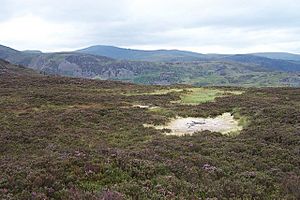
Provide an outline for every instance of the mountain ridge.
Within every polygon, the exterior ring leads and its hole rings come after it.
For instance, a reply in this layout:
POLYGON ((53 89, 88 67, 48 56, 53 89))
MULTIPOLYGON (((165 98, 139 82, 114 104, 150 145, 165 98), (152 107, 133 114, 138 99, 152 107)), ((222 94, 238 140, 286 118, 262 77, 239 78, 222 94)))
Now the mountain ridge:
POLYGON ((160 61, 186 61, 197 60, 204 57, 204 54, 188 51, 184 51, 175 49, 169 50, 164 49, 154 50, 142 50, 123 48, 113 46, 105 45, 94 45, 96 46, 91 46, 83 49, 77 50, 77 52, 86 53, 94 55, 100 55, 109 57, 117 59, 136 60, 141 61, 153 61, 151 62, 160 61))
POLYGON ((250 53, 253 55, 260 56, 268 58, 274 59, 289 60, 300 61, 300 54, 291 53, 285 52, 259 52, 257 53, 250 53))
POLYGON ((231 54, 209 53, 206 54, 202 53, 184 50, 174 49, 168 49, 146 50, 139 49, 123 48, 119 47, 110 45, 95 45, 86 47, 75 51, 85 53, 96 55, 101 55, 118 59, 127 59, 131 58, 139 60, 156 61, 169 61, 167 60, 162 60, 156 59, 151 57, 151 54, 160 53, 166 54, 170 56, 175 54, 183 56, 190 56, 196 59, 211 59, 222 58, 227 56, 240 55, 247 55, 263 57, 272 59, 300 61, 300 54, 291 53, 285 52, 262 52, 246 53, 242 54, 238 53, 231 54), (143 53, 148 54, 143 56, 139 55, 136 57, 133 55, 138 53, 141 54, 143 53), (121 52, 121 55, 117 55, 121 52), (150 58, 148 57, 150 53, 150 58), (129 58, 128 56, 129 53, 129 58))
MULTIPOLYGON (((8 47, 0 46, 0 58, 7 60, 11 63, 21 65, 37 70, 41 71, 46 74, 95 79, 109 80, 118 80, 142 84, 156 84, 165 85, 182 83, 203 86, 216 85, 258 86, 300 86, 300 62, 271 59, 252 55, 215 55, 198 60, 180 61, 177 59, 166 62, 135 61, 129 60, 124 60, 103 56, 77 52, 64 52, 42 53, 27 51, 26 52, 18 51, 8 47)), ((167 51, 168 55, 171 52, 167 51)), ((206 55, 201 54, 202 57, 206 55)), ((182 55, 182 52, 178 52, 182 55)))

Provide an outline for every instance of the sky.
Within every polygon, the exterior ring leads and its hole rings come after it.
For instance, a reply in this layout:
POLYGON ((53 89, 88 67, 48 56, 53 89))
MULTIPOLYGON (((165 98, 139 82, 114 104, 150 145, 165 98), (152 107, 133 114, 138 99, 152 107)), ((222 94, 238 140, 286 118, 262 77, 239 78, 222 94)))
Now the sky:
POLYGON ((140 49, 175 49, 188 50, 203 53, 240 53, 263 52, 285 52, 300 53, 300 0, 83 0, 0 0, 0 44, 20 50, 41 50, 46 52, 53 51, 67 51, 95 45, 112 45, 122 47, 140 49))

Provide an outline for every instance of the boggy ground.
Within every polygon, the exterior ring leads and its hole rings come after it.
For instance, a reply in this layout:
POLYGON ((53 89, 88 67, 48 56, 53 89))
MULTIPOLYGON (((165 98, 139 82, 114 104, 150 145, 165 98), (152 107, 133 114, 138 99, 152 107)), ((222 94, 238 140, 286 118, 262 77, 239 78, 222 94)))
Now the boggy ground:
POLYGON ((216 88, 220 90, 228 90, 245 91, 237 95, 225 95, 197 104, 169 103, 179 101, 188 86, 161 87, 157 86, 142 86, 106 81, 98 81, 53 77, 23 76, 1 74, 0 82, 0 199, 205 199, 209 198, 222 199, 300 199, 300 88, 266 88, 262 89, 216 88), (162 131, 151 128, 145 128, 143 124, 164 125, 174 116, 189 117, 214 117, 229 111, 238 119, 248 119, 241 122, 245 128, 237 136, 227 136, 217 133, 206 131, 183 137, 164 135, 162 131), (132 106, 135 105, 146 105, 155 106, 156 110, 132 106), (161 90, 176 89, 171 92, 156 93, 161 90), (142 95, 129 95, 138 93, 142 95))

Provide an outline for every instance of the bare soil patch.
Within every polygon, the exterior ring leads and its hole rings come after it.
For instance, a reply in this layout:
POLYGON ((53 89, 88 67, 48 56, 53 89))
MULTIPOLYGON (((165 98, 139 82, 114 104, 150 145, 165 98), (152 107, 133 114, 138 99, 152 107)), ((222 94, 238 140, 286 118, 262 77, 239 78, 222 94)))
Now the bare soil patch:
POLYGON ((179 117, 170 121, 167 125, 159 126, 149 125, 145 124, 144 126, 147 127, 151 127, 162 130, 167 129, 171 130, 170 132, 166 132, 165 134, 170 135, 178 135, 176 136, 190 135, 194 134, 196 132, 208 130, 209 131, 215 132, 219 132, 223 134, 227 134, 241 131, 243 127, 239 125, 238 120, 235 120, 231 113, 225 113, 221 115, 214 118, 194 118, 190 117, 186 118, 179 117))

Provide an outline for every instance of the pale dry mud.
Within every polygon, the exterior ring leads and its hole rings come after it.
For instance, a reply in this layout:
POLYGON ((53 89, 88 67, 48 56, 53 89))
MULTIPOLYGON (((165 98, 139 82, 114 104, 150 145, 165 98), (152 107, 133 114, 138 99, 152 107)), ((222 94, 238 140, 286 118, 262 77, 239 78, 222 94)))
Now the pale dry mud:
POLYGON ((241 131, 243 127, 239 125, 238 121, 234 119, 234 117, 230 114, 232 113, 225 113, 223 114, 218 116, 214 118, 194 118, 190 117, 186 118, 179 117, 170 121, 167 125, 161 126, 157 126, 146 124, 143 126, 148 127, 153 127, 153 128, 162 130, 163 129, 170 129, 171 131, 172 132, 167 132, 164 134, 169 135, 177 135, 175 136, 191 135, 195 133, 196 132, 203 131, 207 130, 213 132, 219 132, 223 134, 228 134, 241 131))
POLYGON ((131 107, 137 108, 148 109, 150 109, 151 110, 159 108, 158 106, 154 106, 144 105, 136 104, 131 107))
POLYGON ((136 104, 131 107, 138 108, 150 108, 150 106, 146 105, 142 105, 136 104))

